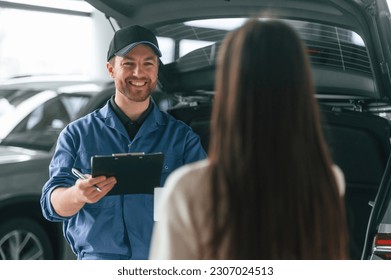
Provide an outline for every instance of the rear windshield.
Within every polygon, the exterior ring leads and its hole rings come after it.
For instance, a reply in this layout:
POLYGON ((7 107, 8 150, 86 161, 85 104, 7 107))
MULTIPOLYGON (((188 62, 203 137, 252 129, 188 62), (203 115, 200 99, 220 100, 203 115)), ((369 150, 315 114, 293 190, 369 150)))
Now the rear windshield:
MULTIPOLYGON (((341 28, 317 23, 293 20, 285 20, 290 26, 294 27, 306 44, 313 64, 336 68, 341 71, 355 71, 363 73, 367 75, 372 75, 368 54, 363 40, 356 32, 341 28)), ((210 46, 220 42, 228 32, 242 25, 248 19, 244 18, 227 18, 223 19, 212 19, 191 21, 163 26, 156 29, 158 36, 159 44, 163 53, 162 61, 167 64, 177 60, 194 50, 210 46)), ((214 61, 204 55, 197 59, 212 63, 214 61)))

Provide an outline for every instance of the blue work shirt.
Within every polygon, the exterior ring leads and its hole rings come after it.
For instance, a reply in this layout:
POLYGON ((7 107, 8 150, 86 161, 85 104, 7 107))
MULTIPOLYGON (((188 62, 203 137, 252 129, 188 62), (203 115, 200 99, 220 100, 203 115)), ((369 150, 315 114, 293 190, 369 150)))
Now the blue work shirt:
POLYGON ((50 178, 43 187, 41 201, 41 206, 44 217, 52 222, 63 222, 64 235, 78 259, 147 259, 153 226, 153 196, 145 194, 120 195, 106 196, 96 203, 86 205, 76 214, 70 217, 59 216, 52 207, 50 200, 51 193, 57 187, 65 187, 75 185, 76 178, 71 172, 71 168, 76 168, 87 174, 91 174, 91 156, 98 155, 107 155, 118 153, 142 152, 146 153, 163 152, 164 156, 164 161, 161 180, 162 187, 168 175, 174 170, 184 164, 203 159, 207 156, 201 145, 199 137, 186 124, 159 110, 154 102, 153 109, 147 117, 132 142, 122 123, 108 104, 86 116, 69 124, 61 133, 58 139, 56 149, 49 167, 50 178))

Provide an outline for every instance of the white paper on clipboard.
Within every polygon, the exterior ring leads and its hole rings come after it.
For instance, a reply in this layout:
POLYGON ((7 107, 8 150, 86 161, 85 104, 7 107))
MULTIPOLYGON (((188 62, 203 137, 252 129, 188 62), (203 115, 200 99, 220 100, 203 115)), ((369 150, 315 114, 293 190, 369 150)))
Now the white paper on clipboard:
POLYGON ((163 187, 157 187, 155 188, 154 189, 154 214, 153 212, 154 221, 158 221, 160 218, 160 212, 161 212, 159 208, 160 208, 160 202, 162 194, 163 187))

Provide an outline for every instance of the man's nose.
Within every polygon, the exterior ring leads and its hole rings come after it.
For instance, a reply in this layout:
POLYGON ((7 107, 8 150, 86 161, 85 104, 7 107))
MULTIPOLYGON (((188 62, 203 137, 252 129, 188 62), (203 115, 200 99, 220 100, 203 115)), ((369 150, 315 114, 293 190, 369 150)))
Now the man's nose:
POLYGON ((137 64, 134 66, 133 73, 135 76, 139 76, 143 74, 144 73, 142 65, 138 64, 137 64))

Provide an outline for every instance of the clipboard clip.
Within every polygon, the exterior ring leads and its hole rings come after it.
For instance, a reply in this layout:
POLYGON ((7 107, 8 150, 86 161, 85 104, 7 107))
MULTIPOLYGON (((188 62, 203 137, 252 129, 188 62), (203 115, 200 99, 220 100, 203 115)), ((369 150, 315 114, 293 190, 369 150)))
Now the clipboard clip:
POLYGON ((112 154, 112 156, 127 156, 131 155, 136 156, 140 156, 145 155, 145 152, 137 152, 133 153, 124 153, 112 154))

